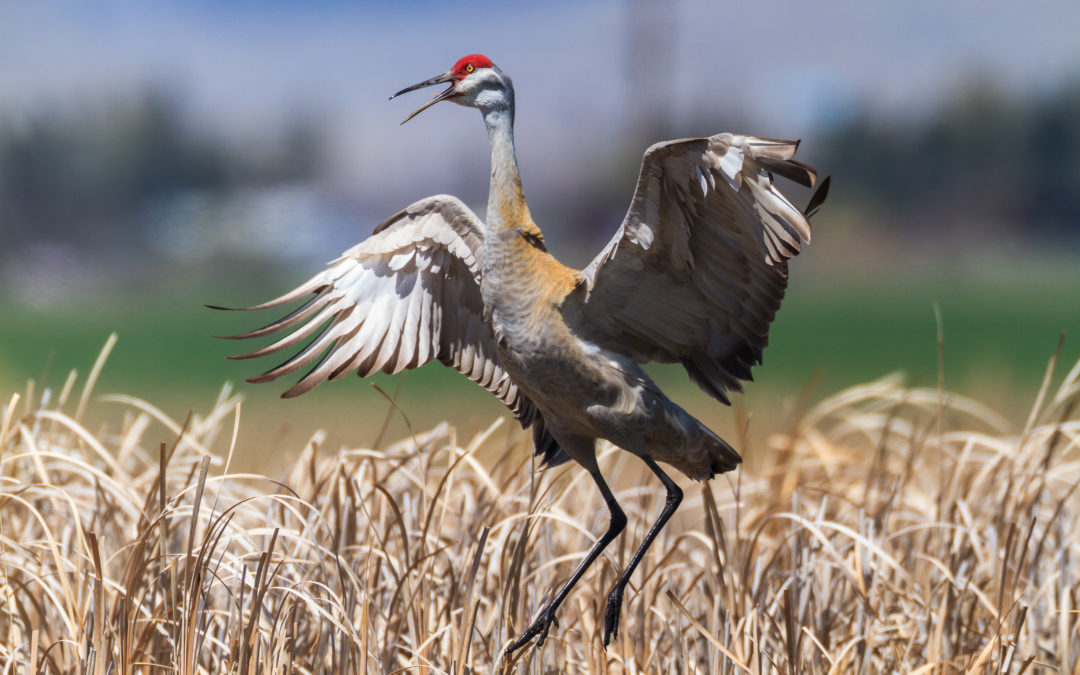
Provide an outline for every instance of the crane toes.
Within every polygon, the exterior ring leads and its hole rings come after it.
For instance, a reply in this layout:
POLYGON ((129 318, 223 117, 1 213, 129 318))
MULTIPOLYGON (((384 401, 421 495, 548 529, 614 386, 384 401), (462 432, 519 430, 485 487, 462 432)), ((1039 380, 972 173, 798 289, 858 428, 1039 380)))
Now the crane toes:
POLYGON ((618 630, 624 586, 620 584, 616 584, 608 597, 605 613, 605 626, 603 642, 606 649, 612 639, 618 636, 618 630))
POLYGON ((527 644, 534 637, 538 637, 536 645, 538 647, 542 646, 545 641, 552 623, 555 627, 559 627, 559 623, 555 615, 555 608, 549 605, 540 614, 533 624, 523 632, 521 636, 504 650, 504 654, 508 655, 527 644))

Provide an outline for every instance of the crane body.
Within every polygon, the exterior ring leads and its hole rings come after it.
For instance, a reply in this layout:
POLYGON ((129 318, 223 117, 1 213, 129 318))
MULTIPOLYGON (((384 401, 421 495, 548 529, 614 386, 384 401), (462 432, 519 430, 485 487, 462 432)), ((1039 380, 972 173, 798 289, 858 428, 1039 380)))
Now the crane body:
POLYGON ((692 479, 705 480, 735 468, 742 459, 726 442, 668 398, 641 367, 647 361, 682 362, 692 380, 713 397, 727 403, 726 391, 737 391, 759 359, 787 281, 786 263, 810 237, 809 216, 826 197, 826 180, 803 213, 771 185, 774 173, 807 185, 815 183, 814 170, 791 159, 798 143, 729 134, 656 144, 647 151, 631 207, 617 235, 585 270, 570 269, 549 254, 525 200, 514 148, 514 91, 509 78, 483 55, 469 55, 448 72, 394 94, 445 82, 451 86, 404 120, 445 99, 481 110, 488 133, 492 166, 486 221, 481 221, 456 198, 442 194, 419 201, 380 224, 369 237, 296 290, 250 309, 273 307, 307 298, 307 302, 284 318, 237 338, 287 333, 277 341, 237 359, 268 355, 315 338, 292 358, 250 381, 269 381, 315 364, 284 396, 300 395, 322 382, 354 371, 365 376, 380 370, 393 373, 439 359, 498 396, 533 433, 536 451, 549 466, 571 459, 591 474, 610 511, 609 527, 532 624, 506 650, 510 652, 534 640, 542 644, 566 595, 603 550, 625 527, 626 517, 600 472, 595 455, 600 438, 638 456, 666 487, 666 504, 609 595, 605 615, 604 646, 617 634, 623 593, 642 556, 681 502, 683 492, 656 462, 670 464, 692 479))

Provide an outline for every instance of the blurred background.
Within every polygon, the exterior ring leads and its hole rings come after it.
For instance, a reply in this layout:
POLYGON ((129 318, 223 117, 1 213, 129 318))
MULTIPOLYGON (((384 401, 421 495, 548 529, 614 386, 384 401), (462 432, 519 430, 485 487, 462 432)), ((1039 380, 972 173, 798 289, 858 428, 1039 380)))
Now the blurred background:
MULTIPOLYGON (((276 399, 287 384, 244 385, 264 364, 223 360, 245 346, 209 338, 248 329, 277 317, 213 312, 203 303, 242 306, 275 296, 311 275, 401 207, 433 193, 455 193, 482 215, 488 186, 487 138, 476 111, 442 105, 402 127, 397 124, 426 98, 425 92, 387 103, 389 93, 444 71, 465 53, 485 52, 515 79, 518 152, 530 206, 554 253, 568 264, 584 265, 613 233, 629 203, 643 150, 656 140, 729 131, 803 140, 799 157, 834 177, 831 198, 815 221, 814 243, 792 264, 792 283, 756 379, 740 402, 759 427, 773 429, 802 391, 816 397, 900 369, 912 383, 938 383, 936 305, 944 325, 945 387, 987 401, 1012 420, 1024 418, 1061 331, 1068 366, 1080 353, 1080 4, 1072 0, 1029 3, 922 0, 905 3, 655 0, 525 3, 164 1, 108 0, 95 3, 0 3, 0 383, 5 391, 59 389, 72 367, 85 374, 110 331, 120 338, 96 391, 145 397, 182 420, 188 409, 206 410, 227 379, 247 397, 245 436, 252 446, 297 448, 318 425, 350 445, 374 442, 391 407, 380 393, 356 378, 325 386, 295 402, 276 399)), ((469 433, 504 411, 483 391, 439 365, 378 382, 417 430, 447 418, 469 433)), ((660 368, 656 375, 676 400, 723 431, 732 425, 730 411, 699 393, 678 369, 660 368)), ((398 411, 390 414, 390 439, 408 432, 398 411)), ((809 195, 793 187, 787 192, 802 204, 809 195)))

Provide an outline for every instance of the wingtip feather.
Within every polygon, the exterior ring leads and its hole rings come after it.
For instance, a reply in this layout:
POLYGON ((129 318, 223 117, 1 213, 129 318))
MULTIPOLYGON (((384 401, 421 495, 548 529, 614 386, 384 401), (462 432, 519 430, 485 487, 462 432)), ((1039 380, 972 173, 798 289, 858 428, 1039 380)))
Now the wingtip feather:
POLYGON ((810 219, 818 212, 825 202, 828 195, 831 182, 831 175, 825 177, 811 197, 804 212, 806 218, 810 219))

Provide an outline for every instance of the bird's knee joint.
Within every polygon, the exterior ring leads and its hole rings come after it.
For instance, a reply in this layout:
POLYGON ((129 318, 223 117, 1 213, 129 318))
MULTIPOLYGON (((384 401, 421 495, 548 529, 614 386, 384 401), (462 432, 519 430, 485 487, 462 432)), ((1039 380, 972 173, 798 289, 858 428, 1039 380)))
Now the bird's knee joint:
POLYGON ((611 513, 608 531, 613 535, 616 535, 624 529, 627 523, 627 518, 624 512, 620 509, 611 513))
POLYGON ((676 485, 672 485, 669 491, 668 489, 666 502, 668 506, 677 506, 683 499, 683 490, 676 485))

